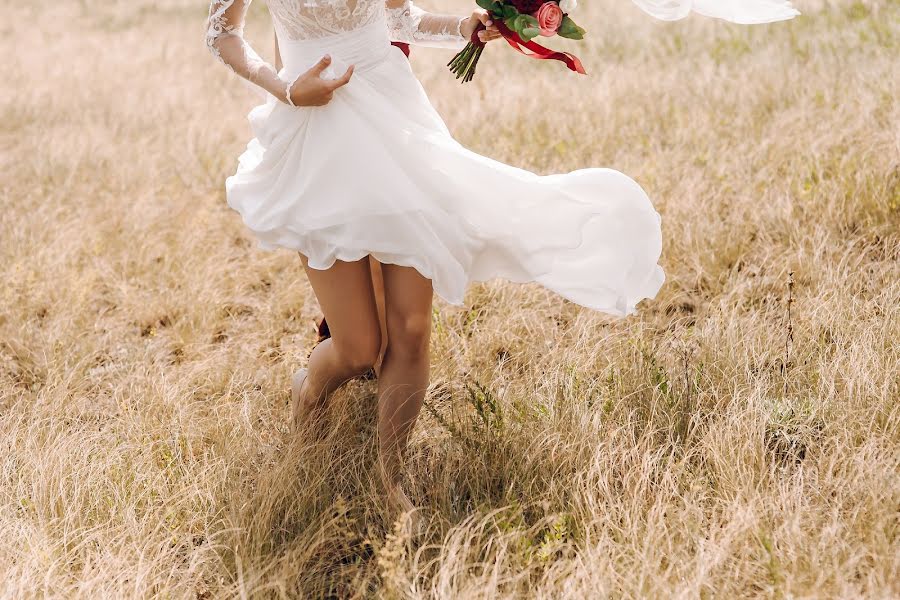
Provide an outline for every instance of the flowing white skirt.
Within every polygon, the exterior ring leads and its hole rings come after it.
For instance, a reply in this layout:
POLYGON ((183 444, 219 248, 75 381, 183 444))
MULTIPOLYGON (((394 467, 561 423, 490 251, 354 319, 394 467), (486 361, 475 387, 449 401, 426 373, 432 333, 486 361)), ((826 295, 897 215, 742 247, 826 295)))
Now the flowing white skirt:
POLYGON ((436 294, 452 304, 461 305, 468 282, 501 278, 515 282, 535 282, 583 306, 620 316, 632 313, 640 300, 654 297, 665 279, 657 263, 661 253, 660 217, 639 185, 620 171, 596 168, 543 177, 478 155, 455 141, 428 99, 402 51, 390 45, 385 24, 380 21, 357 30, 320 39, 279 43, 287 78, 303 72, 328 52, 333 58, 325 77, 341 75, 349 63, 357 65, 350 83, 335 92, 332 102, 322 107, 291 107, 271 97, 248 115, 255 136, 240 157, 237 172, 226 181, 227 200, 266 248, 286 247, 304 253, 313 269, 328 269, 336 260, 353 261, 371 255, 381 262, 413 267, 431 281, 436 294))

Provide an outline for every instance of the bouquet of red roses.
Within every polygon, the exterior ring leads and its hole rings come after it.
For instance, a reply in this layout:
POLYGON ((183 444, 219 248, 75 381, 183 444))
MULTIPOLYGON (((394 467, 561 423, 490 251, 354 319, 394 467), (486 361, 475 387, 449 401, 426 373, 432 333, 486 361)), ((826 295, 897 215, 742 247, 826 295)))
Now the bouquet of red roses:
MULTIPOLYGON (((563 61, 569 69, 585 75, 584 69, 579 59, 570 53, 553 51, 533 41, 538 36, 550 37, 554 35, 577 40, 583 39, 585 30, 575 24, 569 15, 577 6, 577 0, 476 0, 477 5, 486 10, 502 36, 514 49, 527 56, 537 59, 550 59, 563 61)), ((481 24, 472 34, 470 42, 448 64, 452 72, 464 83, 473 80, 477 64, 485 45, 478 37, 478 32, 485 28, 481 24)))

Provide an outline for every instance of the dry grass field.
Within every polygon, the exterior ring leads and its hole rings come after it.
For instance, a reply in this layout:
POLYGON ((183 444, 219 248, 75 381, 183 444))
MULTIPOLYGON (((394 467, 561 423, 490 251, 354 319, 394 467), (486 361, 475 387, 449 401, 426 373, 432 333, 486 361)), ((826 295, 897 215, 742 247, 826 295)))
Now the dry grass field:
MULTIPOLYGON (((454 135, 477 152, 542 173, 608 165, 632 175, 646 188, 663 217, 666 286, 637 316, 619 321, 579 308, 536 287, 494 282, 471 287, 465 310, 435 303, 432 384, 411 448, 408 491, 425 512, 427 532, 411 540, 391 521, 374 482, 373 383, 355 382, 334 397, 321 435, 289 436, 288 380, 312 347, 318 307, 295 254, 260 251, 224 200, 223 184, 250 134, 245 115, 260 98, 207 55, 203 40, 205 2, 182 0, 4 1, 0 141, 0 598, 108 598, 878 598, 900 598, 900 49, 900 4, 895 0, 796 2, 805 15, 792 22, 747 29, 697 17, 674 25, 653 21, 624 0, 583 2, 579 22, 590 31, 585 44, 556 44, 579 53, 591 75, 584 78, 493 44, 474 83, 460 87, 447 73, 448 50, 414 49, 413 65, 454 135)), ((247 36, 271 55, 271 32, 263 2, 253 5, 247 36)), ((469 2, 454 0, 436 8, 463 11, 469 2)))

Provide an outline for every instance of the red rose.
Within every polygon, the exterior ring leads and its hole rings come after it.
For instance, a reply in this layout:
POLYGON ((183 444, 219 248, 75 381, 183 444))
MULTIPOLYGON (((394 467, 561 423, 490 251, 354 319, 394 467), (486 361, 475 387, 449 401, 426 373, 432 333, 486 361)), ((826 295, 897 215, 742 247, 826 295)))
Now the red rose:
POLYGON ((533 14, 538 10, 545 1, 546 0, 509 0, 509 3, 513 5, 521 14, 533 14))
POLYGON ((534 15, 537 18, 541 36, 551 36, 555 35, 560 25, 564 15, 559 5, 555 2, 545 2, 537 11, 534 15))

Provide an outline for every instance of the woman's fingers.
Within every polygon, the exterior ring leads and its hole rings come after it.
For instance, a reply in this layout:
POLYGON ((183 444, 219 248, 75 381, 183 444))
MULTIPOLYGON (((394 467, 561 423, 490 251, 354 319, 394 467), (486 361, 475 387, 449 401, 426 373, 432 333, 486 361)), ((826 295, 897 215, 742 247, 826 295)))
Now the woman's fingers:
POLYGON ((354 69, 354 65, 350 65, 346 71, 341 77, 337 78, 330 82, 329 87, 334 90, 342 86, 347 84, 350 80, 354 69))
MULTIPOLYGON (((484 42, 490 41, 501 37, 498 28, 493 22, 491 14, 483 9, 478 9, 472 12, 472 17, 467 21, 467 26, 478 22, 482 28, 478 32, 478 39, 484 42)), ((473 25, 473 30, 477 27, 473 25)))
POLYGON ((479 39, 483 42, 487 42, 501 37, 499 30, 493 25, 488 27, 484 30, 480 31, 478 35, 479 39))
POLYGON ((304 76, 319 77, 330 64, 331 63, 331 59, 330 55, 326 54, 318 61, 304 73, 304 76))
POLYGON ((483 43, 500 37, 499 31, 496 25, 494 25, 490 14, 486 11, 482 9, 478 9, 473 14, 484 28, 478 32, 478 37, 483 43))

